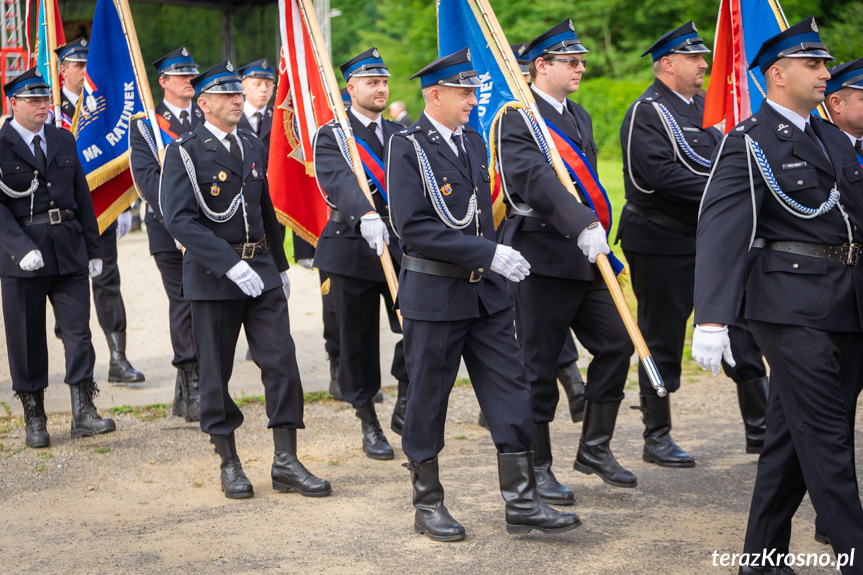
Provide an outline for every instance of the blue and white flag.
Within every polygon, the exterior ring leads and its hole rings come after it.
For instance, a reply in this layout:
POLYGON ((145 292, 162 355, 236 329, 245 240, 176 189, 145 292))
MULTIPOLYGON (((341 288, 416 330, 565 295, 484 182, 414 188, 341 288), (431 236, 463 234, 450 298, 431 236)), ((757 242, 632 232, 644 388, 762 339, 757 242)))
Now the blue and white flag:
POLYGON ((127 208, 134 195, 134 189, 129 172, 128 132, 132 116, 143 111, 130 50, 114 0, 98 0, 94 16, 84 88, 71 131, 76 135, 78 153, 89 183, 101 228, 108 224, 127 208))

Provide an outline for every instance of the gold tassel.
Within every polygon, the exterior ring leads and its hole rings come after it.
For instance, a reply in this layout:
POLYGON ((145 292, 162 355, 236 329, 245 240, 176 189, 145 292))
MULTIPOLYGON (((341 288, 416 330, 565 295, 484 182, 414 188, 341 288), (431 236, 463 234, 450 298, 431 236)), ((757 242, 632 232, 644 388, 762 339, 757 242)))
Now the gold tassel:
POLYGON ((320 290, 322 295, 328 295, 330 292, 330 278, 327 278, 321 285, 320 290))

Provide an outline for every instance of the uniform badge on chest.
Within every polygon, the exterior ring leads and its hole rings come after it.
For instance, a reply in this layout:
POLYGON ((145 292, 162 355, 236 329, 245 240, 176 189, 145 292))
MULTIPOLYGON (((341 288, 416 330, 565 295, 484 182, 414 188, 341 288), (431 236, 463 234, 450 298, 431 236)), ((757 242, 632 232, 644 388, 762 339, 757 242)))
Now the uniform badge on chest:
POLYGON ((213 183, 211 186, 210 193, 213 196, 218 196, 220 193, 220 188, 217 183, 213 183))
POLYGON ((447 196, 451 194, 452 192, 452 184, 446 183, 448 184, 446 184, 440 188, 443 195, 447 196))
POLYGON ((219 181, 223 182, 226 181, 227 177, 227 175, 225 171, 220 171, 217 176, 219 180, 219 181))

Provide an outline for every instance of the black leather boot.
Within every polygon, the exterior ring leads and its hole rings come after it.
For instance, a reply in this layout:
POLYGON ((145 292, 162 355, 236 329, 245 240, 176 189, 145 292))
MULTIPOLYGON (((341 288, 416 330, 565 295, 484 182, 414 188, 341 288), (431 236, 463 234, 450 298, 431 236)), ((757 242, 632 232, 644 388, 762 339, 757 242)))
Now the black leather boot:
POLYGON ((27 447, 35 448, 50 447, 50 438, 47 428, 47 418, 44 408, 44 390, 40 390, 36 392, 16 392, 15 396, 21 400, 25 416, 26 430, 26 434, 25 443, 27 447))
POLYGON ((554 510, 541 501, 537 492, 534 465, 534 453, 528 452, 498 454, 500 489, 506 504, 506 520, 507 532, 511 534, 524 534, 534 530, 548 534, 565 532, 580 527, 582 523, 576 514, 554 510))
POLYGON ((404 425, 407 401, 407 394, 408 382, 399 381, 398 386, 398 394, 391 421, 391 430, 401 437, 404 425))
POLYGON ((637 486, 637 479, 635 475, 620 466, 609 447, 614 431, 619 410, 620 402, 610 403, 599 403, 587 402, 584 415, 584 421, 578 450, 573 469, 589 475, 595 473, 606 483, 614 487, 627 488, 633 488, 637 486))
POLYGON ((136 370, 129 362, 125 355, 126 343, 126 334, 121 332, 115 332, 113 333, 107 333, 106 336, 110 351, 110 357, 108 381, 114 383, 128 383, 141 382, 145 380, 144 374, 136 370))
POLYGON ((465 538, 465 529, 451 515, 443 503, 444 499, 444 490, 439 480, 438 465, 438 458, 420 463, 409 461, 407 465, 410 472, 413 489, 413 504, 416 509, 414 527, 415 532, 424 534, 436 541, 457 541, 465 538))
POLYGON ((72 411, 71 438, 78 438, 116 431, 115 421, 108 418, 103 419, 98 413, 93 401, 99 391, 93 379, 89 378, 78 383, 69 385, 71 396, 72 411))
POLYGON ((183 414, 186 421, 189 422, 199 421, 200 417, 199 366, 197 362, 181 365, 182 379, 181 388, 182 392, 183 414))
POLYGON ((338 376, 340 361, 340 355, 332 355, 328 354, 328 358, 330 366, 330 374, 329 391, 335 400, 340 401, 344 401, 339 387, 338 376))
POLYGON ((220 456, 221 460, 220 468, 221 472, 220 476, 221 488, 227 498, 235 499, 248 498, 254 496, 253 487, 244 472, 236 450, 234 432, 229 435, 210 435, 211 441, 215 447, 214 451, 220 456))
POLYGON ((394 453, 383 432, 376 414, 373 401, 369 401, 356 409, 356 414, 362 423, 363 445, 363 450, 369 458, 381 460, 386 460, 393 459, 394 453))
POLYGON ((184 407, 182 385, 183 372, 181 367, 178 367, 175 382, 175 389, 174 398, 172 406, 172 416, 183 417, 185 416, 184 407))
POLYGON ((785 566, 777 567, 759 567, 741 566, 739 568, 738 575, 796 575, 796 572, 789 567, 785 566))
POLYGON ((760 454, 763 448, 766 429, 766 417, 768 386, 768 378, 764 377, 741 383, 737 383, 738 398, 745 429, 746 453, 753 454, 760 454))
POLYGON ((669 397, 650 396, 640 395, 642 412, 645 429, 643 434, 645 441, 643 456, 644 462, 653 463, 665 467, 695 467, 695 460, 677 445, 670 436, 670 430, 672 429, 669 397))
POLYGON ((577 422, 582 421, 584 417, 585 403, 584 395, 585 385, 579 370, 575 362, 572 363, 562 368, 558 368, 558 379, 564 390, 568 400, 571 418, 573 422, 577 422))
POLYGON ((274 459, 271 473, 273 489, 282 492, 297 491, 303 496, 314 497, 329 496, 332 492, 330 482, 319 478, 310 473, 298 459, 296 455, 297 435, 296 429, 290 428, 273 428, 274 449, 274 459))
POLYGON ((553 459, 550 441, 549 423, 538 423, 536 427, 536 431, 534 447, 534 464, 536 480, 536 490, 541 500, 545 503, 555 505, 574 505, 574 493, 565 486, 559 483, 551 469, 553 459))

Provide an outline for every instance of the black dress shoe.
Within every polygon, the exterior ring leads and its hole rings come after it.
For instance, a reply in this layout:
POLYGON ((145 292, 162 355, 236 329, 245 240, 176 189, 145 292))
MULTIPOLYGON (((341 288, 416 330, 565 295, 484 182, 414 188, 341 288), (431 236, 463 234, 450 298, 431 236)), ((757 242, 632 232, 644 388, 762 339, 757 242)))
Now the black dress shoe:
POLYGON ((383 432, 375 411, 373 401, 370 401, 356 409, 356 415, 361 420, 363 439, 363 450, 369 458, 380 460, 388 460, 394 458, 394 452, 387 440, 383 432))
POLYGON ((614 487, 627 488, 633 488, 637 486, 637 479, 635 475, 624 468, 618 463, 610 448, 610 443, 615 428, 620 402, 608 403, 587 402, 577 456, 574 465, 574 469, 586 474, 597 474, 605 483, 614 487))
POLYGON ((415 532, 427 535, 431 540, 448 542, 461 540, 465 538, 465 528, 455 520, 444 505, 444 490, 439 480, 438 465, 438 458, 427 461, 420 463, 409 461, 407 465, 410 472, 413 490, 413 504, 416 509, 414 527, 415 532))
POLYGON ((274 489, 281 492, 295 491, 305 496, 312 497, 321 497, 330 495, 332 491, 330 482, 319 478, 310 473, 298 459, 296 455, 296 429, 280 428, 273 428, 274 446, 274 460, 271 472, 272 484, 274 489))
POLYGON ((108 382, 117 384, 141 382, 145 380, 144 374, 134 368, 130 363, 125 355, 126 343, 126 334, 122 332, 106 333, 106 336, 110 351, 110 356, 108 382))
POLYGON ((650 396, 640 395, 643 415, 643 421, 645 425, 643 458, 645 462, 652 463, 665 467, 679 468, 696 466, 693 458, 676 444, 669 434, 672 428, 669 397, 650 396))

